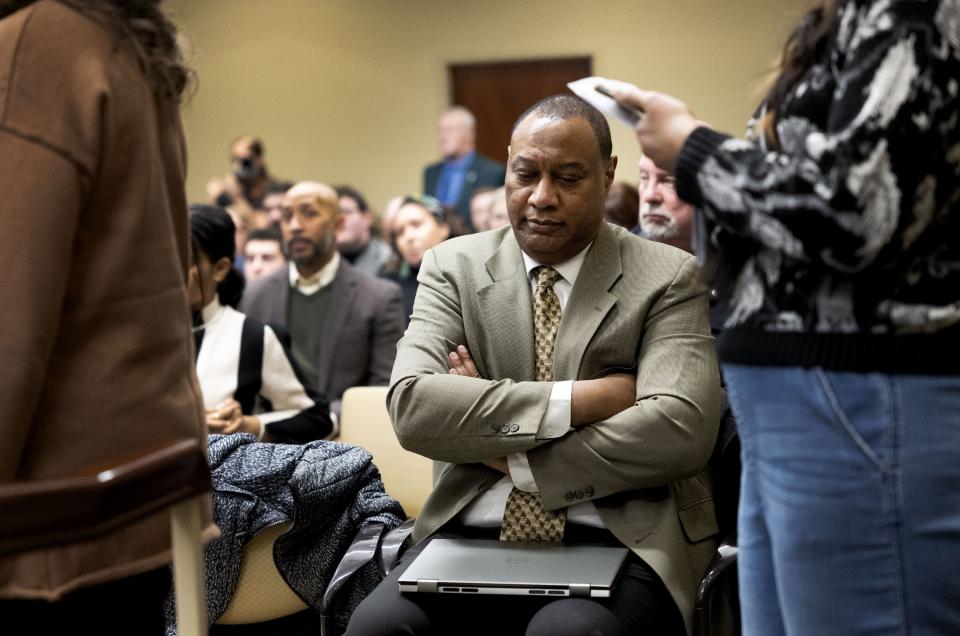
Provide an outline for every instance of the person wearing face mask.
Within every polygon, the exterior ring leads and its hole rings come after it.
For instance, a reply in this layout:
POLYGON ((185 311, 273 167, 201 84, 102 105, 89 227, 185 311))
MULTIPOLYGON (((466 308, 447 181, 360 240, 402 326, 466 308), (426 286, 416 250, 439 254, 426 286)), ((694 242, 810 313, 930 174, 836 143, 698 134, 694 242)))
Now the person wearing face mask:
POLYGON ((403 290, 405 315, 408 322, 411 314, 418 287, 417 276, 425 252, 448 238, 450 234, 446 211, 440 203, 431 196, 405 196, 391 227, 391 232, 396 247, 401 257, 395 265, 384 272, 384 277, 397 282, 403 290))
POLYGON ((223 208, 207 205, 192 205, 190 211, 190 233, 193 263, 190 268, 188 292, 191 309, 194 313, 194 333, 197 346, 196 369, 204 401, 208 433, 250 433, 265 441, 298 443, 333 437, 336 431, 330 417, 327 400, 304 384, 299 368, 272 329, 234 309, 243 292, 244 278, 232 265, 234 256, 233 221, 223 208))

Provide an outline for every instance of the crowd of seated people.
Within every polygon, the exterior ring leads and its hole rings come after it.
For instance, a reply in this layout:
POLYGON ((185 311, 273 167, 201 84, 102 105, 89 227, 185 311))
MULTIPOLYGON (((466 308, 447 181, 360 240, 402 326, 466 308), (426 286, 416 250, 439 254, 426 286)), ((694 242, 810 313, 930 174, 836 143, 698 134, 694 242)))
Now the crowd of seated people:
MULTIPOLYGON (((246 134, 229 143, 230 172, 207 183, 207 201, 187 207, 178 104, 188 82, 172 25, 153 2, 18 0, 0 8, 0 34, 18 47, 0 47, 1 181, 12 213, 0 258, 8 277, 0 285, 11 323, 3 337, 0 485, 86 474, 148 443, 206 440, 219 540, 206 518, 209 617, 229 603, 246 540, 272 525, 293 524, 273 554, 287 584, 314 609, 357 527, 370 520, 397 527, 404 510, 385 490, 368 452, 338 443, 344 394, 354 386, 390 386, 386 406, 399 445, 434 462, 434 489, 414 523, 408 550, 389 574, 369 567, 350 596, 346 635, 469 633, 690 635, 699 582, 739 517, 745 634, 957 633, 960 587, 950 575, 957 558, 957 324, 958 39, 960 15, 954 3, 821 0, 798 24, 746 142, 711 129, 676 98, 621 84, 610 93, 621 106, 644 112, 633 128, 642 149, 639 188, 613 180, 618 166, 606 118, 587 101, 571 95, 546 96, 516 119, 504 165, 476 152, 476 118, 460 105, 441 112, 436 129, 440 160, 425 167, 422 182, 376 206, 354 185, 279 180, 268 170, 263 140, 246 134), (440 536, 454 536, 467 548, 488 540, 627 547, 618 583, 607 598, 501 598, 477 593, 449 602, 400 592, 398 578, 440 536), (744 465, 720 455, 743 425, 744 465), (101 110, 89 77, 122 108, 101 110), (61 83, 77 93, 59 101, 44 98, 61 83), (133 267, 155 246, 153 267, 133 267), (50 237, 54 250, 36 250, 38 237, 50 237), (64 71, 59 84, 36 69, 64 71)), ((0 559, 0 607, 10 618, 52 633, 109 608, 115 580, 129 578, 142 607, 119 613, 120 633, 154 633, 166 577, 167 529, 146 519, 100 538, 0 559)))

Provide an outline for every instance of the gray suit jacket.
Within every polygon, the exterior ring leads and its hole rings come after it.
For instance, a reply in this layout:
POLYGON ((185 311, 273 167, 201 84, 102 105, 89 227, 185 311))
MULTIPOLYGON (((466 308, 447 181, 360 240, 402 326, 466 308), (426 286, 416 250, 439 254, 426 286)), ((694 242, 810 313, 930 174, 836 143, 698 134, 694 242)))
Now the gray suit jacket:
POLYGON ((406 448, 435 460, 434 490, 418 518, 413 537, 418 540, 434 532, 502 476, 481 461, 525 450, 546 507, 552 509, 592 500, 607 528, 656 570, 676 601, 690 629, 696 587, 714 552, 717 528, 706 464, 716 440, 720 406, 719 373, 707 318, 708 300, 693 257, 677 249, 645 240, 605 224, 588 252, 564 312, 555 344, 554 375, 557 380, 591 379, 613 368, 637 370, 637 404, 613 417, 551 439, 537 438, 553 383, 535 381, 531 292, 520 250, 510 227, 447 241, 426 254, 420 272, 420 285, 410 325, 399 345, 388 401, 399 442, 406 448), (466 378, 448 374, 447 354, 457 344, 467 345, 482 377, 466 378))
MULTIPOLYGON (((336 275, 331 285, 331 297, 321 339, 317 389, 330 400, 332 410, 339 414, 341 396, 346 389, 354 386, 387 385, 396 353, 396 344, 403 332, 405 320, 401 290, 395 283, 363 274, 341 259, 336 275)), ((289 294, 289 270, 285 267, 256 282, 245 292, 240 308, 242 312, 262 322, 286 328, 289 294)))

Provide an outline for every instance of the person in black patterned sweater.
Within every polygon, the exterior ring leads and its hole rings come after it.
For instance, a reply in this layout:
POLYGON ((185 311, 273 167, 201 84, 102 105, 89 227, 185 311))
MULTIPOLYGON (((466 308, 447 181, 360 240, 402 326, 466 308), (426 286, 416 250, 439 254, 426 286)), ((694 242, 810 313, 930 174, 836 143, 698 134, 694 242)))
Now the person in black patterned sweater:
POLYGON ((960 559, 960 425, 960 67, 960 2, 956 0, 823 0, 805 16, 786 43, 779 72, 744 141, 716 132, 694 117, 687 105, 672 97, 627 86, 613 92, 619 103, 646 111, 635 132, 645 154, 674 175, 679 196, 697 206, 696 247, 714 281, 729 299, 730 309, 719 348, 743 444, 744 471, 740 516, 740 573, 745 635, 960 634, 960 580, 954 570, 960 559))

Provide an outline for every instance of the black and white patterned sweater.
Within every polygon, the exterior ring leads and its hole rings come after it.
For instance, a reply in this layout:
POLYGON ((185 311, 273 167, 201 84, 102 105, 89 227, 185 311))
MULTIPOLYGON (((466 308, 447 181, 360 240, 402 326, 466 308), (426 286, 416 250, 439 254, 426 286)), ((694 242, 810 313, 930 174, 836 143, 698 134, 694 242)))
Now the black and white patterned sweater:
POLYGON ((730 272, 727 300, 729 313, 720 345, 721 360, 729 363, 830 368, 840 370, 948 374, 960 372, 960 0, 846 0, 840 10, 840 22, 823 55, 785 99, 777 127, 781 150, 769 152, 752 124, 746 142, 700 127, 686 142, 676 165, 678 195, 698 206, 700 227, 712 259, 730 272))

